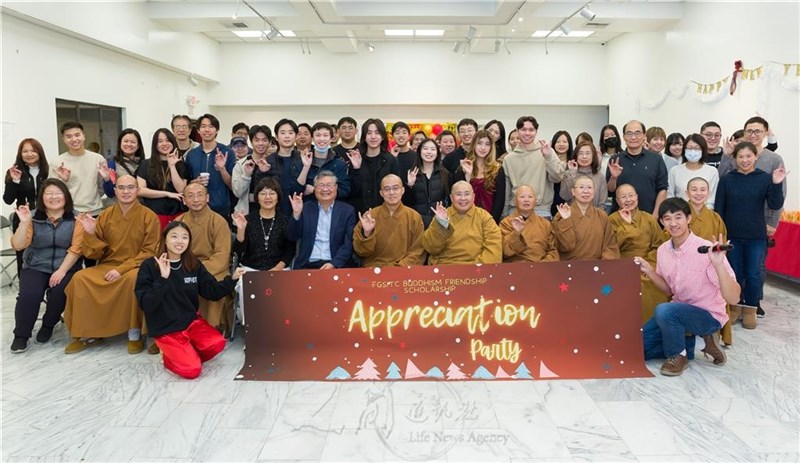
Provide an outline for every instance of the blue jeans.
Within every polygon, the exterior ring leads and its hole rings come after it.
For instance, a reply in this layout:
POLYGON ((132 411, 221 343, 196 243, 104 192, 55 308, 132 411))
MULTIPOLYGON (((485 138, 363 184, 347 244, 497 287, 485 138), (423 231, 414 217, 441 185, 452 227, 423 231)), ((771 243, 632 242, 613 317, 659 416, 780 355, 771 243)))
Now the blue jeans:
POLYGON ((643 327, 643 339, 645 360, 657 358, 668 358, 679 354, 686 348, 687 342, 685 336, 686 331, 701 336, 709 335, 721 329, 721 325, 708 311, 689 304, 673 302, 659 304, 656 308, 654 317, 647 321, 643 327))
POLYGON ((730 239, 731 243, 734 247, 728 254, 728 260, 736 275, 737 281, 741 287, 741 304, 754 307, 758 305, 760 300, 763 282, 761 267, 765 258, 766 248, 766 243, 765 239, 730 239))

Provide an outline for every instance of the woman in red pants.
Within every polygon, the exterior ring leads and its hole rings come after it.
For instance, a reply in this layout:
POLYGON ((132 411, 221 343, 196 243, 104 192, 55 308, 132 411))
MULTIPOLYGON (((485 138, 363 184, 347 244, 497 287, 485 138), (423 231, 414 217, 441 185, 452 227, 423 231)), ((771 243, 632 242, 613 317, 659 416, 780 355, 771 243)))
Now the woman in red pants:
POLYGON ((219 300, 233 291, 237 279, 245 272, 240 267, 230 276, 219 282, 211 275, 190 250, 191 232, 183 222, 170 222, 162 233, 159 257, 153 257, 143 261, 138 274, 135 291, 140 308, 145 314, 148 331, 161 351, 165 367, 184 378, 193 379, 199 376, 202 363, 211 359, 224 349, 227 340, 198 314, 198 296, 211 300, 219 300))

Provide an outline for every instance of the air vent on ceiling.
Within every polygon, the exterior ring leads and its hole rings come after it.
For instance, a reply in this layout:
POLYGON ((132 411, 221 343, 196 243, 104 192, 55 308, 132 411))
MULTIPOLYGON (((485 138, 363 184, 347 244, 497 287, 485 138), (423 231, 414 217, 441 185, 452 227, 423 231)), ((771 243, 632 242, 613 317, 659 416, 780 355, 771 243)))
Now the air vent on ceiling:
POLYGON ((235 22, 229 23, 227 22, 222 24, 229 29, 241 29, 245 28, 245 29, 249 27, 246 23, 242 22, 235 22))
POLYGON ((609 23, 590 22, 586 23, 584 27, 597 28, 597 29, 606 28, 611 23, 609 23))

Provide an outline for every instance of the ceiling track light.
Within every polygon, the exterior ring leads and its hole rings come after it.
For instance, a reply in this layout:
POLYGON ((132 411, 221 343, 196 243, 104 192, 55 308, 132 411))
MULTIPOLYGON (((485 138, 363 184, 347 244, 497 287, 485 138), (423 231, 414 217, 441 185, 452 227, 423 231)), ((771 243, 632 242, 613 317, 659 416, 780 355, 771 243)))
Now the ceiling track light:
POLYGON ((279 32, 277 29, 271 29, 270 31, 266 33, 265 37, 269 40, 272 40, 278 36, 279 32))
POLYGON ((476 35, 477 34, 477 30, 474 26, 470 26, 465 37, 467 41, 471 41, 476 35))
POLYGON ((569 34, 572 32, 566 24, 563 24, 559 26, 560 31, 562 32, 565 37, 570 35, 569 34))
POLYGON ((196 78, 194 74, 190 74, 187 78, 188 83, 189 83, 194 87, 196 87, 199 83, 198 79, 196 78))
POLYGON ((452 49, 454 53, 458 53, 461 48, 461 42, 457 41, 454 44, 452 49))
POLYGON ((374 52, 375 48, 374 46, 371 42, 367 42, 367 48, 370 53, 374 52))
POLYGON ((580 15, 587 20, 590 21, 594 20, 596 16, 596 14, 589 9, 588 5, 583 7, 580 11, 580 15))
POLYGON ((494 52, 497 53, 499 53, 501 45, 501 41, 500 40, 496 40, 495 43, 495 48, 494 52))

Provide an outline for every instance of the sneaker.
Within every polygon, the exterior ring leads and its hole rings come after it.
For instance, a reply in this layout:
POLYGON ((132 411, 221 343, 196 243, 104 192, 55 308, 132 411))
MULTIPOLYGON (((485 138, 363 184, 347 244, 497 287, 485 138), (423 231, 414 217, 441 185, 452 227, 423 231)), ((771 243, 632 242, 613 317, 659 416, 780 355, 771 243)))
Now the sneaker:
POLYGON ((723 366, 726 362, 726 355, 720 345, 719 335, 716 332, 702 337, 706 345, 702 350, 706 358, 712 357, 714 365, 723 366))
POLYGON ((660 370, 660 374, 667 376, 677 376, 681 375, 684 370, 688 367, 688 359, 683 355, 676 355, 667 359, 662 366, 660 370))
POLYGON ((127 343, 127 349, 129 354, 134 355, 140 353, 144 350, 144 341, 141 339, 137 340, 129 340, 127 343))
POLYGON ((72 354, 80 352, 87 348, 96 346, 102 343, 102 338, 88 338, 86 339, 75 339, 71 342, 65 347, 65 354, 72 354))
POLYGON ((12 353, 20 353, 25 352, 28 348, 28 338, 26 338, 15 336, 10 349, 12 353))
POLYGON ((756 310, 757 318, 764 318, 765 316, 765 312, 764 310, 759 303, 757 307, 757 312, 756 310))
POLYGON ((51 339, 53 331, 53 327, 46 327, 42 326, 37 333, 36 338, 36 343, 43 344, 47 342, 51 339))
POLYGON ((161 352, 157 344, 153 343, 148 347, 147 351, 149 355, 157 355, 161 352))

